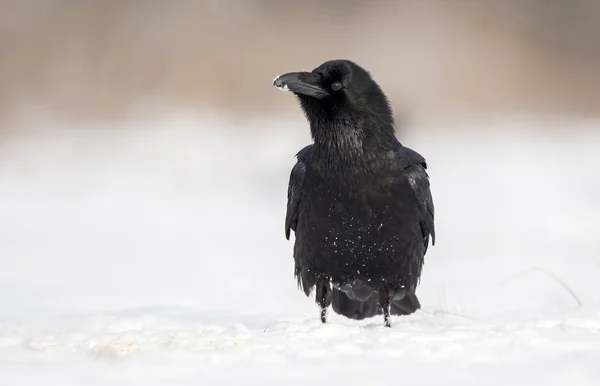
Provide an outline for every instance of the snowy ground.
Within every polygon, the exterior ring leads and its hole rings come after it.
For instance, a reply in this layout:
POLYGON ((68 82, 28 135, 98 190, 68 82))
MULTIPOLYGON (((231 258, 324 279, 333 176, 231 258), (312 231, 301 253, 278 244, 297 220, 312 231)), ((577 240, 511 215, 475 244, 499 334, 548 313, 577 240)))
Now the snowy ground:
POLYGON ((295 288, 290 243, 282 235, 287 180, 295 152, 309 140, 307 131, 299 114, 292 125, 287 118, 265 123, 225 122, 221 119, 178 117, 146 123, 108 124, 84 127, 80 124, 58 123, 52 128, 34 121, 15 125, 14 135, 0 141, 0 385, 166 385, 242 383, 291 385, 322 381, 337 384, 381 385, 401 382, 453 385, 596 385, 600 383, 600 201, 600 125, 556 124, 565 129, 554 137, 542 134, 539 125, 527 122, 498 124, 494 135, 471 128, 448 129, 435 133, 413 129, 402 138, 428 158, 436 207, 438 243, 428 254, 419 294, 424 309, 413 316, 394 319, 393 329, 384 329, 379 318, 356 323, 331 314, 332 323, 320 326, 314 304, 295 288))

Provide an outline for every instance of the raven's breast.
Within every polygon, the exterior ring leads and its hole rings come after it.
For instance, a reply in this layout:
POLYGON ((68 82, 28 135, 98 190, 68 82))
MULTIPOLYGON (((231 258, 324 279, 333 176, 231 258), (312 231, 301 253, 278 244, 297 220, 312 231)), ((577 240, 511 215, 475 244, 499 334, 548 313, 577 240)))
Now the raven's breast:
POLYGON ((316 274, 321 274, 341 282, 362 278, 366 280, 395 280, 411 271, 408 267, 419 255, 422 261, 422 241, 420 235, 416 204, 408 182, 400 179, 383 179, 366 181, 363 185, 350 187, 342 181, 335 183, 322 182, 310 184, 301 202, 296 239, 295 256, 297 265, 302 269, 310 269, 316 274))

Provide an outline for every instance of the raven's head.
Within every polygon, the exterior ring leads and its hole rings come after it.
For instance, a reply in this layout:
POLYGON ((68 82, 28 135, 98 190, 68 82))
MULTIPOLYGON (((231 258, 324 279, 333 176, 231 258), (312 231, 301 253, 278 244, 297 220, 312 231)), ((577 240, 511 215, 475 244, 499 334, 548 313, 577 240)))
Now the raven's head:
POLYGON ((310 124, 311 132, 315 143, 340 150, 344 153, 360 154, 365 150, 387 148, 395 143, 393 115, 388 100, 380 88, 365 69, 348 60, 327 61, 310 72, 292 72, 281 75, 273 81, 273 85, 282 90, 292 92, 298 96, 303 110, 310 124))

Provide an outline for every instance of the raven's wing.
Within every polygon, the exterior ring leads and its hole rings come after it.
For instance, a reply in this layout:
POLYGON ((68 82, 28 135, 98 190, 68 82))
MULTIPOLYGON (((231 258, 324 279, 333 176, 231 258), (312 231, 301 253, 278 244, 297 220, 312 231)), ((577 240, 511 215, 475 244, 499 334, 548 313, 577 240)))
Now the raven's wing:
POLYGON ((421 211, 422 216, 420 224, 425 245, 425 250, 427 250, 430 235, 432 240, 432 245, 435 245, 434 209, 434 205, 430 188, 429 177, 426 170, 427 169, 427 165, 424 159, 408 165, 404 169, 405 175, 408 179, 410 185, 414 192, 421 211))
POLYGON ((298 218, 298 213, 301 197, 302 187, 304 180, 306 170, 306 166, 302 161, 298 161, 293 168, 290 175, 287 197, 287 209, 285 221, 285 235, 287 240, 289 240, 290 234, 290 230, 296 231, 296 229, 298 218))

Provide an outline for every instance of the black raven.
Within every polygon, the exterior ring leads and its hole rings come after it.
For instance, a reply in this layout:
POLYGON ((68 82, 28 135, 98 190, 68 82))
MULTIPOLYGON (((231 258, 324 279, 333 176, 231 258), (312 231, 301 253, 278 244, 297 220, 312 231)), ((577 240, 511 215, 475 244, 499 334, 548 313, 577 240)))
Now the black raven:
POLYGON ((316 286, 316 301, 320 307, 322 323, 326 323, 326 309, 333 303, 334 311, 349 318, 361 319, 383 313, 385 326, 391 327, 390 313, 400 315, 414 313, 420 306, 415 291, 419 281, 430 237, 435 244, 434 209, 425 159, 418 153, 402 145, 396 138, 392 110, 384 93, 366 70, 349 60, 327 61, 311 72, 284 73, 273 81, 273 86, 296 94, 309 123, 314 144, 307 146, 296 155, 298 160, 292 170, 289 181, 285 233, 288 240, 292 229, 295 233, 294 255, 296 276, 299 286, 308 297, 316 286))

